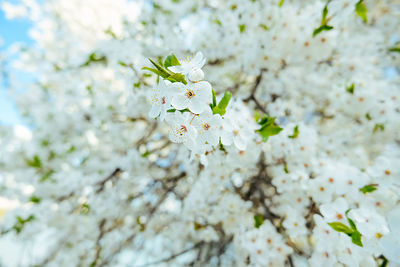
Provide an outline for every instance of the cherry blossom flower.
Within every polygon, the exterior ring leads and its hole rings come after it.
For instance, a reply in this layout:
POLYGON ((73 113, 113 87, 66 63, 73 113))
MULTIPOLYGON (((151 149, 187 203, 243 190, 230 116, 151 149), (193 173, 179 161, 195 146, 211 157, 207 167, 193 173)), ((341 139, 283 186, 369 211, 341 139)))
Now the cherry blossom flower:
POLYGON ((166 117, 166 121, 172 126, 169 132, 169 137, 172 142, 185 144, 189 148, 193 148, 194 144, 194 140, 197 136, 197 132, 195 128, 191 124, 194 114, 187 112, 182 113, 176 110, 175 113, 170 114, 166 117))
POLYGON ((189 83, 185 85, 181 83, 175 83, 170 87, 177 92, 175 92, 171 103, 174 108, 181 110, 188 108, 192 112, 198 114, 209 108, 208 104, 210 103, 212 95, 211 87, 210 83, 204 81, 196 83, 189 83))
POLYGON ((169 82, 162 79, 160 79, 160 80, 157 87, 155 87, 151 95, 151 102, 152 106, 149 115, 151 118, 155 118, 159 116, 160 116, 160 120, 163 121, 165 117, 167 110, 171 107, 170 102, 171 104, 171 87, 169 82))
POLYGON ((180 73, 185 75, 189 75, 192 72, 197 72, 197 74, 193 73, 192 75, 194 75, 191 77, 198 77, 198 75, 200 75, 198 70, 200 70, 202 73, 201 69, 204 65, 206 61, 206 60, 201 52, 197 52, 195 56, 193 58, 191 57, 179 61, 181 65, 174 66, 168 67, 171 71, 180 73))

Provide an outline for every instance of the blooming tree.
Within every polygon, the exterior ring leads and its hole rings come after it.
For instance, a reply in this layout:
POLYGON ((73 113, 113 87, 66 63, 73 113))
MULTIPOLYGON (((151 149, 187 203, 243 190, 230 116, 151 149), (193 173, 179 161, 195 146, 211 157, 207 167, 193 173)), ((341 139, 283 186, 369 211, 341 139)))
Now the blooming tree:
POLYGON ((16 45, 10 49, 13 68, 32 73, 35 79, 23 84, 10 72, 10 90, 25 121, 25 126, 0 127, 0 190, 2 198, 17 201, 18 205, 4 214, 0 238, 11 238, 22 244, 18 259, 23 266, 400 266, 400 116, 399 112, 400 82, 397 69, 400 65, 400 2, 391 0, 303 0, 203 0, 199 1, 179 0, 56 0, 46 1, 23 0, 1 4, 8 17, 25 17, 32 21, 31 35, 36 44, 30 47, 16 45))

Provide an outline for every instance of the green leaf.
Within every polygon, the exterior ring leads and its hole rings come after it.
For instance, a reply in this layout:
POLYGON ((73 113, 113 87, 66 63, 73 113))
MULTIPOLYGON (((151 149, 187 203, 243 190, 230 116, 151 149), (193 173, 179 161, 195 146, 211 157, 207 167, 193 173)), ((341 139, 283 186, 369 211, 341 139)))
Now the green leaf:
POLYGON ((377 184, 370 184, 365 186, 361 188, 360 187, 360 191, 364 194, 372 192, 376 190, 377 190, 377 184))
POLYGON ((32 221, 36 218, 32 215, 31 215, 25 219, 19 216, 16 217, 17 221, 12 228, 18 235, 23 229, 24 227, 24 225, 28 222, 32 221))
POLYGON ((324 10, 323 8, 322 14, 321 25, 326 24, 327 20, 326 19, 327 16, 329 11, 328 10, 328 3, 324 6, 324 10))
POLYGON ((267 25, 263 24, 259 24, 259 26, 263 29, 267 31, 269 28, 267 25))
POLYGON ((90 211, 90 205, 86 203, 83 203, 80 207, 80 213, 83 214, 88 214, 90 211))
POLYGON ((356 225, 355 224, 353 220, 348 217, 348 213, 352 210, 350 209, 349 209, 345 211, 345 215, 350 225, 353 230, 357 231, 356 225))
POLYGON ((383 261, 382 262, 379 266, 380 267, 387 267, 388 263, 388 261, 382 254, 381 257, 383 257, 383 261))
POLYGON ((168 80, 172 82, 180 82, 184 84, 188 84, 187 83, 185 79, 185 76, 179 73, 175 73, 167 77, 167 81, 168 80))
POLYGON ((35 155, 32 160, 26 159, 25 162, 26 162, 28 166, 35 168, 40 168, 42 167, 42 163, 39 157, 40 156, 35 155))
POLYGON ((361 247, 363 247, 363 246, 361 239, 361 235, 362 237, 361 233, 360 233, 357 231, 353 232, 351 235, 352 243, 361 247))
POLYGON ((214 90, 212 88, 212 107, 211 105, 212 108, 216 106, 217 105, 216 98, 216 94, 214 90))
POLYGON ((50 178, 51 178, 51 177, 54 172, 53 170, 50 170, 44 174, 40 179, 39 181, 41 182, 45 182, 46 181, 50 178))
POLYGON ((289 174, 289 171, 287 167, 287 163, 285 162, 283 166, 284 168, 284 172, 287 174, 289 174))
POLYGON ((85 63, 80 66, 82 67, 87 66, 93 63, 101 63, 106 64, 107 62, 107 58, 104 56, 99 56, 94 52, 90 54, 88 59, 85 63))
POLYGON ((293 135, 287 136, 290 138, 294 139, 298 137, 299 133, 298 125, 296 125, 293 131, 293 135))
POLYGON ((170 74, 166 74, 165 72, 162 72, 157 69, 145 67, 142 68, 142 69, 150 71, 164 78, 166 78, 170 76, 170 74))
POLYGON ((254 225, 257 229, 258 228, 264 223, 264 219, 262 215, 260 214, 258 214, 254 216, 254 225))
POLYGON ((351 94, 354 94, 355 85, 353 82, 351 85, 346 88, 346 91, 351 94))
POLYGON ((332 229, 338 232, 342 232, 346 234, 351 234, 355 231, 354 230, 344 224, 340 222, 332 222, 327 224, 330 226, 331 226, 332 229))
POLYGON ((384 124, 375 124, 373 129, 373 133, 376 133, 378 130, 383 131, 384 131, 384 124))
POLYGON ((174 54, 172 54, 168 56, 167 57, 164 62, 164 67, 167 68, 171 66, 174 66, 181 65, 179 61, 174 54))
POLYGON ((257 123, 261 125, 261 128, 255 131, 257 132, 261 135, 263 142, 266 142, 270 136, 272 136, 276 135, 284 129, 274 124, 276 117, 269 117, 266 115, 257 123))
POLYGON ((391 52, 395 52, 400 53, 400 47, 393 47, 388 50, 391 52))
POLYGON ((219 114, 222 116, 226 113, 226 109, 232 96, 231 92, 230 91, 226 91, 223 97, 220 101, 217 106, 215 106, 212 108, 213 112, 213 114, 219 114))
POLYGON ((317 35, 323 31, 328 31, 333 29, 333 27, 325 24, 323 25, 322 25, 313 31, 313 37, 317 36, 317 35))
POLYGON ((363 2, 363 0, 358 1, 355 6, 355 11, 358 16, 366 23, 368 22, 367 13, 368 10, 363 2))
POLYGON ((284 4, 284 0, 282 0, 280 1, 278 6, 280 7, 284 4))
POLYGON ((367 114, 365 116, 367 120, 372 120, 372 118, 369 113, 365 113, 367 114))
POLYGON ((244 24, 243 24, 239 25, 240 34, 241 33, 243 33, 246 29, 246 25, 244 24))
POLYGON ((167 77, 172 74, 168 71, 169 70, 164 69, 161 65, 155 62, 151 59, 149 57, 149 60, 156 68, 158 70, 162 73, 164 73, 164 76, 160 75, 160 76, 164 77, 165 75, 167 77))
POLYGON ((218 25, 221 26, 222 26, 222 22, 218 19, 215 19, 213 22, 218 25))
MULTIPOLYGON (((190 112, 191 111, 187 108, 182 110, 177 110, 180 111, 182 113, 186 112, 190 112)), ((176 111, 176 109, 169 109, 166 111, 172 113, 176 111)))
POLYGON ((141 155, 143 158, 147 158, 150 154, 151 153, 147 150, 141 155))
POLYGON ((33 194, 30 198, 30 202, 37 204, 39 204, 41 201, 42 200, 38 197, 34 195, 33 194))

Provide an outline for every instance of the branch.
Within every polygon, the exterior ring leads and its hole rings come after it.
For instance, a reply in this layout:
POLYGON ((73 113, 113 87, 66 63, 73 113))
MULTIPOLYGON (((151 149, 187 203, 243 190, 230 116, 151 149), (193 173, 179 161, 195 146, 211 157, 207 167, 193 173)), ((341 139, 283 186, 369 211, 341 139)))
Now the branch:
POLYGON ((165 262, 168 262, 190 251, 198 248, 204 244, 206 242, 202 241, 193 246, 178 253, 174 254, 167 258, 163 259, 148 263, 141 265, 134 266, 137 267, 141 267, 153 265, 165 262))
POLYGON ((112 173, 103 180, 97 183, 96 186, 100 186, 99 187, 96 191, 96 193, 99 193, 104 190, 105 184, 112 179, 120 174, 122 171, 118 166, 112 173))
POLYGON ((267 113, 265 108, 259 103, 255 96, 257 90, 261 82, 263 75, 263 73, 269 71, 265 68, 260 69, 260 73, 256 78, 255 82, 251 91, 251 93, 247 98, 242 101, 247 102, 249 102, 251 99, 256 105, 256 107, 264 113, 267 113))

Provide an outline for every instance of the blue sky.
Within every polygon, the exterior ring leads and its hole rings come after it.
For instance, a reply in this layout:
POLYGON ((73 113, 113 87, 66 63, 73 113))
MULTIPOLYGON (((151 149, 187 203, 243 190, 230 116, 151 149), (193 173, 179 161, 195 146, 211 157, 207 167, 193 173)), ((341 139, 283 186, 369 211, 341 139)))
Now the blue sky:
MULTIPOLYGON (((7 20, 2 10, 0 8, 0 37, 3 41, 3 46, 0 47, 1 50, 7 49, 10 45, 16 42, 22 42, 28 44, 32 43, 32 40, 29 38, 28 33, 30 26, 29 21, 23 20, 7 20)), ((7 95, 7 90, 2 82, 0 85, 0 125, 8 124, 7 125, 19 123, 21 122, 18 112, 13 102, 7 95)))

